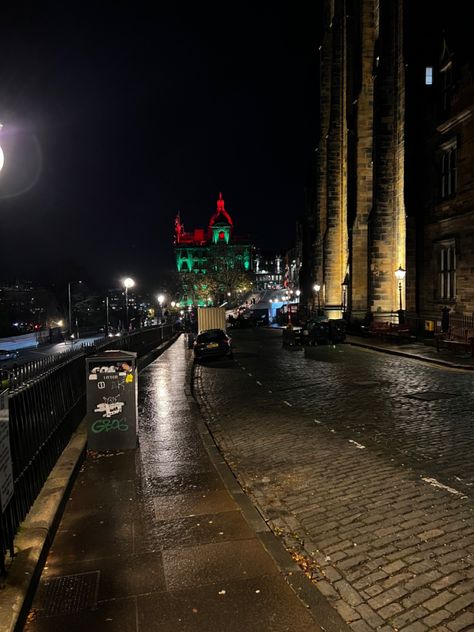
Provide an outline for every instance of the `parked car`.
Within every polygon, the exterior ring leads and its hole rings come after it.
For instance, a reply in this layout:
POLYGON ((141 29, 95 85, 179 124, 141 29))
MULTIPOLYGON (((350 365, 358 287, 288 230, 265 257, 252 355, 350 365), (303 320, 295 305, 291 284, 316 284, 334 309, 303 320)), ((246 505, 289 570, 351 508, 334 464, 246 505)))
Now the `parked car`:
POLYGON ((231 338, 227 335, 225 331, 221 329, 211 329, 200 333, 194 340, 193 349, 195 361, 210 357, 220 356, 232 358, 231 338))
POLYGON ((0 361, 14 359, 19 357, 19 351, 17 350, 6 350, 0 349, 0 361))

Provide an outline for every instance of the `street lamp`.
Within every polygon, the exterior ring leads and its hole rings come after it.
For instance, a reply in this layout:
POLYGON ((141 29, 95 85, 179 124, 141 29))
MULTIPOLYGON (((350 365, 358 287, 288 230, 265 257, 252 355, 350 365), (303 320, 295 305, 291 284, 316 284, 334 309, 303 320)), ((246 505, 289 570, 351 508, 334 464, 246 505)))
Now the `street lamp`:
POLYGON ((346 317, 347 299, 347 289, 349 285, 349 279, 348 274, 346 274, 344 279, 342 283, 341 282, 342 292, 342 315, 344 319, 346 317))
POLYGON ((165 300, 165 296, 162 294, 161 294, 157 296, 158 304, 159 302, 160 312, 160 325, 161 323, 163 314, 162 309, 163 304, 165 300))
POLYGON ((405 320, 402 302, 402 283, 404 279, 406 274, 406 270, 400 265, 398 269, 395 272, 396 279, 398 280, 399 298, 399 308, 398 312, 399 316, 399 324, 404 324, 405 320))
POLYGON ((125 328, 127 332, 128 330, 129 325, 128 314, 128 307, 129 309, 128 300, 128 289, 134 287, 135 285, 135 281, 131 278, 128 277, 123 280, 123 285, 125 289, 125 328))
POLYGON ((68 283, 68 320, 69 334, 72 335, 72 311, 71 292, 71 285, 74 283, 82 284, 82 281, 71 281, 69 282, 68 283))
POLYGON ((316 292, 317 296, 317 300, 318 306, 317 314, 320 315, 321 311, 320 298, 320 291, 321 287, 318 283, 313 286, 313 290, 316 292))

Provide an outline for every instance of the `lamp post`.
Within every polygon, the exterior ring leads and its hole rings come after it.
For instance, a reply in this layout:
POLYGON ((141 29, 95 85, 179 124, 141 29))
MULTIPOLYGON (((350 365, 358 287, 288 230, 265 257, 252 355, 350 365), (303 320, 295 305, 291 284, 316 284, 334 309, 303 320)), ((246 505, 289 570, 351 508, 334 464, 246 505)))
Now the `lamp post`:
POLYGON ((398 269, 395 271, 395 275, 398 281, 399 299, 399 308, 398 312, 399 318, 399 324, 404 324, 405 320, 403 307, 402 300, 402 283, 404 279, 406 274, 406 270, 400 265, 398 269))
POLYGON ((313 290, 316 292, 317 296, 317 302, 318 306, 317 313, 319 315, 321 315, 320 295, 320 291, 321 287, 318 283, 313 286, 313 290))
POLYGON ((160 325, 162 322, 162 317, 163 315, 162 308, 165 298, 166 297, 162 294, 161 294, 157 296, 158 304, 159 302, 160 312, 160 325))
POLYGON ((128 314, 128 289, 134 287, 135 283, 133 279, 132 279, 128 277, 123 280, 123 284, 125 289, 125 328, 127 332, 128 330, 129 325, 128 314))
POLYGON ((68 282, 68 323, 69 335, 71 336, 73 332, 72 329, 72 310, 71 291, 71 287, 73 283, 83 284, 82 283, 82 281, 78 280, 80 281, 72 281, 68 282))
POLYGON ((342 316, 344 320, 346 318, 347 302, 347 290, 349 283, 349 279, 347 274, 346 274, 344 279, 342 283, 341 282, 342 292, 342 316))

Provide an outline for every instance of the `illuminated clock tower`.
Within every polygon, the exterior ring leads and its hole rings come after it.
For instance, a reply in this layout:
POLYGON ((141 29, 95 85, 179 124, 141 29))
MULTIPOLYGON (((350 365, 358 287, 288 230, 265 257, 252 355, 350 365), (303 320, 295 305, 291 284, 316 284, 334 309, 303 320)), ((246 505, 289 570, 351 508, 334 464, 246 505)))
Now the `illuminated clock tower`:
POLYGON ((175 252, 177 269, 181 276, 181 303, 191 305, 211 305, 218 297, 211 294, 226 296, 227 292, 237 291, 239 285, 248 285, 251 280, 249 276, 253 269, 252 260, 253 247, 248 236, 235 235, 233 219, 226 209, 222 193, 219 193, 216 211, 211 217, 207 230, 198 227, 191 232, 185 232, 180 213, 175 218, 175 252))

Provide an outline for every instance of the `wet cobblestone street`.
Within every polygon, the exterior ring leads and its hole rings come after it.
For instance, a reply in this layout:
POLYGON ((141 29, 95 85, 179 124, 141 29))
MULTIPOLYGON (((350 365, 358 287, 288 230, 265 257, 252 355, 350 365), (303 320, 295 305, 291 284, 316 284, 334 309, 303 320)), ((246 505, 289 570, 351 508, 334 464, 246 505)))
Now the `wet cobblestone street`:
POLYGON ((309 349, 309 358, 299 349, 283 349, 280 331, 254 330, 235 332, 235 361, 215 361, 195 368, 195 392, 215 438, 242 485, 253 498, 275 532, 280 533, 289 548, 346 621, 356 630, 454 631, 474 629, 474 473, 473 444, 474 374, 345 345, 309 349))

